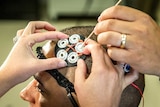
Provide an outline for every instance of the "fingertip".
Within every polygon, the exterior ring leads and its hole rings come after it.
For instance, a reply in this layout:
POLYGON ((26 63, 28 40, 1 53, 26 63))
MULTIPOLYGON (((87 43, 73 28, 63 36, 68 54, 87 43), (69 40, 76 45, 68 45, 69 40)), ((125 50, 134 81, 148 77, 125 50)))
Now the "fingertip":
POLYGON ((85 61, 84 60, 80 58, 77 62, 77 70, 78 68, 80 72, 83 71, 81 72, 85 71, 86 65, 85 66, 85 61))
POLYGON ((67 64, 64 60, 60 60, 58 64, 57 64, 59 68, 64 67, 68 66, 67 65, 67 64))
POLYGON ((60 39, 64 39, 69 38, 69 35, 68 35, 64 33, 60 32, 60 35, 58 35, 59 40, 60 39))
POLYGON ((83 59, 79 59, 77 62, 77 65, 81 65, 82 62, 83 64, 83 59))
POLYGON ((100 15, 97 20, 99 23, 101 20, 101 15, 100 15))

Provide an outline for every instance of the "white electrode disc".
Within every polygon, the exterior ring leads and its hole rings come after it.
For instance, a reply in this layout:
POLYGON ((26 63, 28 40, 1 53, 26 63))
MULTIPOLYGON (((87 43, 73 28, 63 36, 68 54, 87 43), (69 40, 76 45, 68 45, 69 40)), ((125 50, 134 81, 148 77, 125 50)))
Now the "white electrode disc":
POLYGON ((77 34, 74 34, 69 37, 69 41, 71 44, 75 44, 79 42, 80 38, 81 37, 77 34))
POLYGON ((57 44, 59 48, 65 48, 69 43, 68 39, 62 39, 64 40, 59 40, 57 44))
POLYGON ((72 64, 77 62, 79 58, 78 54, 76 52, 73 52, 69 53, 69 54, 67 59, 69 63, 73 63, 72 64))
POLYGON ((83 42, 80 42, 76 44, 75 48, 76 52, 80 53, 83 52, 84 46, 83 47, 83 42))
POLYGON ((58 51, 56 56, 58 57, 56 58, 59 58, 63 60, 66 60, 68 56, 68 53, 63 49, 62 49, 58 51))

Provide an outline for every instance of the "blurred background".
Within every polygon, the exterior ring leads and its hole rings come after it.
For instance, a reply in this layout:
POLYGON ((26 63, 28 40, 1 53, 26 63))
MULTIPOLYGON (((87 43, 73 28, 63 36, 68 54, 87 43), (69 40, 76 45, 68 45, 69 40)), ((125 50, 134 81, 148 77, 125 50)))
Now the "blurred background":
MULTIPOLYGON (((97 21, 97 18, 102 11, 107 8, 114 5, 118 0, 1 0, 0 3, 0 43, 0 65, 1 65, 7 56, 11 49, 13 45, 12 38, 17 35, 16 34, 17 30, 22 29, 26 26, 29 21, 33 21, 40 20, 47 21, 54 25, 57 29, 58 30, 60 30, 67 27, 83 25, 95 25, 97 21)), ((153 76, 145 75, 145 79, 146 85, 144 93, 144 97, 145 101, 144 103, 144 107, 159 107, 160 105, 160 101, 159 103, 160 96, 159 92, 160 88, 160 82, 158 77, 153 76)), ((160 0, 123 0, 122 5, 126 5, 143 11, 149 14, 156 22, 160 24, 160 0)), ((19 92, 30 82, 32 78, 27 81, 23 83, 20 84, 12 89, 0 99, 0 107, 22 107, 20 106, 27 107, 28 103, 22 100, 19 96, 19 92)), ((143 107, 141 105, 141 103, 139 107, 143 107)))

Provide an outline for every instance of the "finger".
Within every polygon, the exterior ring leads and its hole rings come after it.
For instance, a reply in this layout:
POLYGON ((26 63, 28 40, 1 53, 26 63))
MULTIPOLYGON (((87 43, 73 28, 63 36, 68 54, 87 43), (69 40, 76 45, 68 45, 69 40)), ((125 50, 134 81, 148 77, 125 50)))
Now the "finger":
POLYGON ((48 23, 49 22, 41 21, 33 21, 29 23, 24 30, 23 35, 26 35, 34 33, 37 29, 44 29, 50 31, 55 31, 55 27, 48 23))
POLYGON ((121 37, 119 33, 110 31, 109 32, 105 32, 98 35, 97 39, 98 43, 102 44, 103 45, 109 45, 117 47, 119 47, 121 43, 121 37))
POLYGON ((110 59, 107 54, 105 50, 104 52, 104 48, 99 44, 95 44, 93 45, 92 43, 91 45, 87 45, 86 47, 91 54, 92 59, 93 63, 93 65, 92 63, 93 67, 97 67, 97 65, 101 65, 102 66, 95 69, 106 69, 107 65, 109 65, 111 63, 110 59))
POLYGON ((16 36, 21 36, 23 34, 24 30, 25 29, 20 29, 19 31, 18 29, 16 36))
MULTIPOLYGON (((109 32, 105 32, 98 35, 97 39, 98 43, 102 44, 103 45, 108 45, 116 47, 120 47, 121 46, 122 38, 122 34, 116 32, 108 31, 109 32)), ((126 49, 134 47, 133 46, 133 40, 134 38, 130 35, 126 35, 126 39, 125 46, 126 49)))
POLYGON ((89 39, 88 39, 85 44, 86 44, 86 45, 83 50, 83 54, 89 55, 90 53, 90 51, 88 51, 87 46, 87 45, 96 44, 97 44, 97 42, 93 40, 89 39))
POLYGON ((36 43, 42 42, 46 40, 60 39, 63 39, 68 38, 68 35, 65 34, 61 32, 55 31, 51 31, 49 32, 37 33, 31 35, 33 36, 27 36, 29 39, 30 45, 34 45, 36 43))
MULTIPOLYGON (((109 47, 107 51, 110 58, 116 61, 121 62, 127 63, 131 61, 128 61, 131 59, 129 59, 131 55, 131 54, 128 50, 114 47, 109 47)), ((133 57, 133 56, 132 55, 132 57, 133 57)))
POLYGON ((13 39, 13 43, 15 44, 18 40, 19 38, 22 34, 24 30, 25 29, 20 29, 22 30, 18 30, 16 35, 13 39))
POLYGON ((138 72, 134 70, 134 71, 127 74, 127 76, 126 74, 124 79, 125 83, 123 87, 124 88, 125 88, 136 80, 138 79, 139 75, 139 73, 138 72))
POLYGON ((79 84, 80 86, 82 82, 83 83, 85 81, 86 77, 86 71, 87 73, 86 68, 87 70, 85 62, 81 59, 79 59, 77 63, 77 68, 75 72, 75 87, 79 86, 79 84))
POLYGON ((105 20, 98 23, 97 24, 94 29, 94 31, 96 35, 101 33, 104 32, 109 31, 113 31, 126 34, 134 34, 137 29, 137 26, 134 25, 134 23, 126 21, 119 20, 115 19, 107 19, 109 20, 105 20))
POLYGON ((61 59, 57 58, 50 58, 46 59, 37 59, 37 61, 35 65, 36 67, 37 63, 39 65, 37 69, 39 70, 37 71, 43 71, 52 69, 56 69, 64 67, 67 65, 66 62, 61 59))
POLYGON ((137 19, 141 16, 142 12, 138 10, 125 6, 113 6, 103 11, 100 16, 99 15, 98 21, 106 20, 107 19, 112 19, 113 18, 114 19, 118 19, 128 21, 133 21, 137 19))

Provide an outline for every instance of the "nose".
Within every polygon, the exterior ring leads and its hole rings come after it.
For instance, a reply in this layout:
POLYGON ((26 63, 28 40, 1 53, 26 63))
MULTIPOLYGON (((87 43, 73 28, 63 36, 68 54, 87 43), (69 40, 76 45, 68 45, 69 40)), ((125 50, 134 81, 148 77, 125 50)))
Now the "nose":
POLYGON ((35 103, 35 91, 36 87, 35 89, 36 85, 36 81, 34 80, 33 80, 20 92, 20 96, 22 99, 31 103, 35 103))

